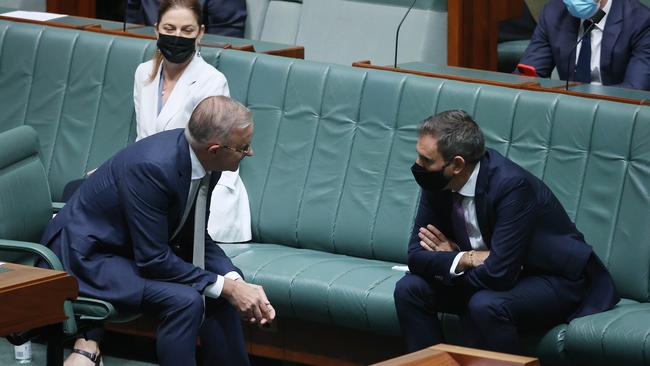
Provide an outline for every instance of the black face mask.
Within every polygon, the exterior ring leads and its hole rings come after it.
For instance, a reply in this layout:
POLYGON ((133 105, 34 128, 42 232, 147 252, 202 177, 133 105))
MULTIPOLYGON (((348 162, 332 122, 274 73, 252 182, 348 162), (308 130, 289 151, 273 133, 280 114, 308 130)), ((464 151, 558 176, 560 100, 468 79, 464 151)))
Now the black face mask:
POLYGON ((178 64, 183 63, 189 59, 195 53, 195 48, 196 38, 190 38, 168 35, 160 34, 157 43, 158 48, 166 60, 172 63, 178 64))
POLYGON ((415 162, 411 168, 411 170, 413 175, 416 181, 421 188, 425 190, 432 191, 439 191, 446 187, 451 179, 444 176, 443 171, 450 164, 446 163, 441 170, 437 171, 430 172, 426 170, 415 162))

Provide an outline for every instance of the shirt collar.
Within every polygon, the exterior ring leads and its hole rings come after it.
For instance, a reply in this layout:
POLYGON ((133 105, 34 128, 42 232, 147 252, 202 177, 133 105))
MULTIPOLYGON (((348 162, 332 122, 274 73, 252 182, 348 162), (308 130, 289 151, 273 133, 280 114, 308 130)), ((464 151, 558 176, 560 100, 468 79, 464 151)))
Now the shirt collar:
POLYGON ((461 195, 465 197, 475 197, 475 192, 477 181, 477 179, 480 167, 480 161, 476 163, 476 164, 468 180, 458 192, 461 195))
POLYGON ((206 174, 206 172, 199 160, 198 158, 189 144, 188 145, 190 155, 191 167, 191 180, 202 179, 206 174))

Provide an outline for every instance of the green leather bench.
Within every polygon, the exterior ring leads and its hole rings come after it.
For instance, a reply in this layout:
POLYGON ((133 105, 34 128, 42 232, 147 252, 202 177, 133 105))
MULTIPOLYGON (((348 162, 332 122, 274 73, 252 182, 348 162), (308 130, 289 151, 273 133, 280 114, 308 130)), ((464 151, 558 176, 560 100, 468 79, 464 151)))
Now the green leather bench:
MULTIPOLYGON (((348 331, 396 340, 399 333, 392 297, 395 282, 403 275, 390 267, 406 263, 407 242, 419 194, 409 168, 415 158, 416 125, 424 117, 444 110, 462 108, 473 114, 484 130, 488 144, 545 180, 609 268, 624 299, 613 311, 577 319, 540 334, 526 334, 528 352, 542 357, 544 364, 650 365, 648 338, 650 319, 650 208, 650 107, 370 70, 227 50, 204 50, 204 57, 227 76, 232 96, 252 109, 256 123, 254 139, 255 157, 244 161, 240 171, 249 193, 253 225, 253 242, 222 246, 249 280, 264 286, 278 313, 279 333, 270 333, 269 338, 281 339, 283 320, 302 320, 338 329, 341 335, 348 331)), ((133 140, 132 76, 136 66, 152 52, 153 43, 142 40, 0 21, 0 131, 27 124, 39 133, 41 156, 54 200, 59 199, 63 185, 94 167, 133 140)), ((457 318, 445 315, 443 323, 450 342, 460 343, 457 318)), ((341 351, 356 349, 356 340, 341 351)), ((12 209, 1 200, 0 210, 12 209)))

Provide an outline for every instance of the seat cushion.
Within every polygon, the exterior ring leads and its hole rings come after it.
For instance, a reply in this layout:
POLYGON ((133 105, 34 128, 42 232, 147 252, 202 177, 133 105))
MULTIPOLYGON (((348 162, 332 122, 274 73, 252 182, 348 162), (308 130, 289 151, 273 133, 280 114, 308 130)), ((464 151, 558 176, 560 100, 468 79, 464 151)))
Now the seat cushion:
POLYGON ((243 272, 247 281, 264 286, 265 292, 277 311, 279 317, 292 317, 389 335, 398 335, 399 329, 393 299, 393 291, 396 283, 404 274, 390 268, 398 263, 364 259, 306 249, 294 248, 273 244, 249 243, 247 244, 220 244, 224 250, 233 261, 243 272))
POLYGON ((650 365, 650 345, 648 341, 650 337, 650 303, 639 303, 631 300, 623 299, 615 308, 609 311, 576 319, 571 322, 567 330, 565 344, 568 356, 574 364, 605 365, 650 365))

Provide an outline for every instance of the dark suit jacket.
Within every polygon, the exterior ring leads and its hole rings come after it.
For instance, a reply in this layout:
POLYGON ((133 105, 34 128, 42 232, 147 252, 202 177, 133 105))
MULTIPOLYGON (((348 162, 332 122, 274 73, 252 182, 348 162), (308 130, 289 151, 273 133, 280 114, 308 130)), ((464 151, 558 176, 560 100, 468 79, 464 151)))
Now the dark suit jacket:
POLYGON ((467 286, 476 290, 485 289, 503 292, 514 287, 520 277, 530 275, 542 275, 559 276, 571 280, 577 280, 584 276, 588 267, 598 281, 588 279, 589 285, 598 287, 591 289, 574 317, 609 309, 618 301, 613 282, 605 268, 595 255, 550 189, 539 179, 493 150, 488 149, 480 164, 475 194, 476 214, 482 236, 491 253, 483 265, 468 271, 461 277, 451 278, 449 272, 454 258, 458 252, 438 252, 425 250, 419 244, 418 229, 432 223, 449 237, 453 238, 451 219, 452 195, 450 191, 431 191, 423 190, 409 245, 408 265, 412 272, 430 280, 438 279, 449 284, 467 286))
MULTIPOLYGON (((601 77, 603 85, 612 85, 645 90, 650 90, 650 10, 636 0, 613 0, 606 22, 601 47, 601 77)), ((535 67, 539 76, 549 77, 556 66, 561 79, 573 79, 573 70, 576 58, 575 47, 577 40, 580 20, 570 15, 562 0, 551 0, 544 8, 539 19, 538 25, 520 63, 535 67)))
MULTIPOLYGON (((207 33, 236 37, 244 37, 245 23, 247 15, 246 0, 203 0, 203 23, 205 24, 207 33)), ((128 4, 126 18, 127 22, 137 24, 154 25, 157 21, 160 3, 160 0, 128 0, 128 4)))
MULTIPOLYGON (((191 164, 188 144, 181 128, 162 132, 133 144, 116 154, 87 179, 48 226, 41 241, 58 255, 67 271, 77 277, 82 295, 103 299, 126 309, 139 310, 145 279, 187 284, 201 293, 207 285, 216 281, 217 275, 238 270, 220 248, 205 233, 206 271, 191 264, 194 227, 193 208, 176 239, 170 243, 170 238, 178 226, 186 207, 191 177, 191 164)), ((210 192, 218 180, 220 173, 212 173, 210 192)))

